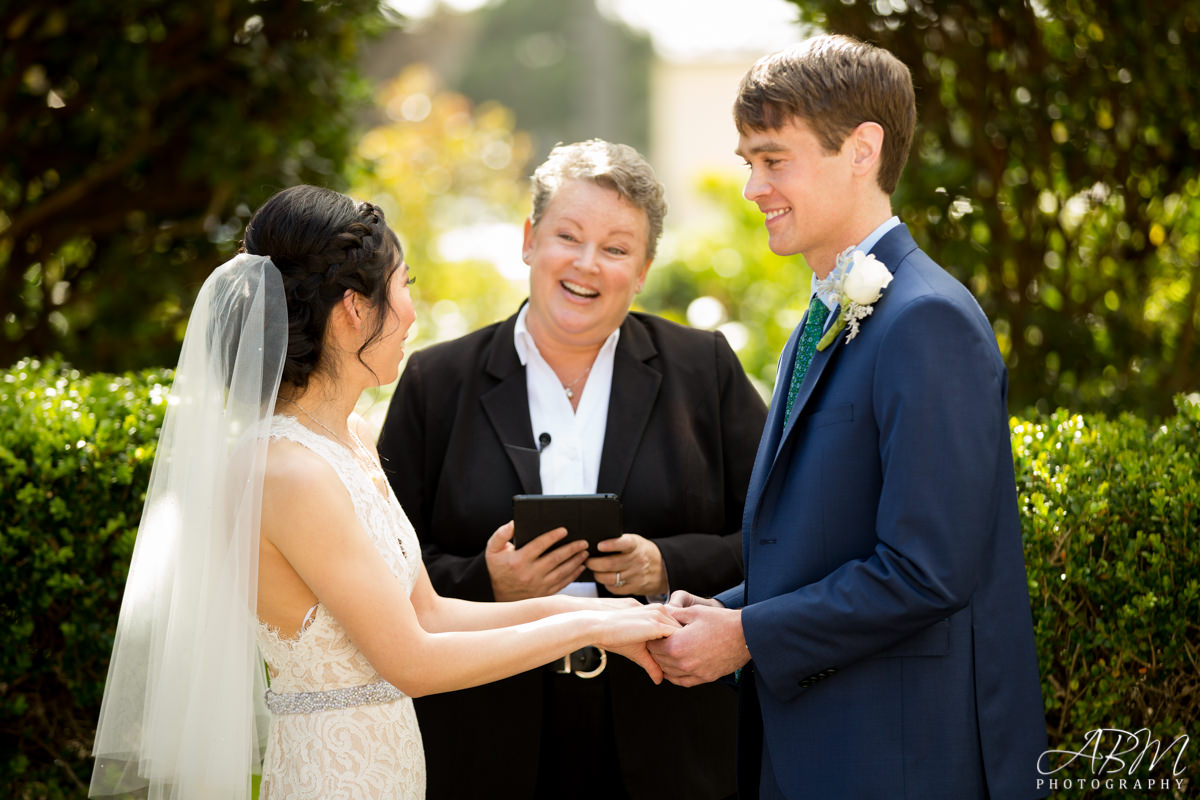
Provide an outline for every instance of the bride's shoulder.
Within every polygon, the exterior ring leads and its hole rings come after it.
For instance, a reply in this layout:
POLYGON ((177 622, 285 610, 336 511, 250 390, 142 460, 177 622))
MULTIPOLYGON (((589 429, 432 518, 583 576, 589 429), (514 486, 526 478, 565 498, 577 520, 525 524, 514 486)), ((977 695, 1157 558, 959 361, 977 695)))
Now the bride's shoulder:
POLYGON ((286 438, 274 438, 268 444, 264 478, 264 494, 281 492, 305 494, 310 493, 323 494, 327 488, 341 486, 336 473, 328 462, 303 444, 286 438))
POLYGON ((329 463, 299 443, 284 439, 274 439, 269 443, 263 483, 261 527, 268 540, 288 553, 289 544, 310 543, 316 540, 331 541, 326 531, 347 531, 355 526, 354 507, 337 474, 329 463))

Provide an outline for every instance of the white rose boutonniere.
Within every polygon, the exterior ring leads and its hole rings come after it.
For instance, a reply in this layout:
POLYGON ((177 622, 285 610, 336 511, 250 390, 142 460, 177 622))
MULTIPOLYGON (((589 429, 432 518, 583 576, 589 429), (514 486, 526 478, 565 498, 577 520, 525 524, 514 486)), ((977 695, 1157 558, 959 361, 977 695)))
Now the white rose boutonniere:
POLYGON ((893 276, 886 266, 872 255, 867 255, 857 250, 849 250, 839 256, 839 261, 849 260, 849 268, 842 280, 838 291, 841 313, 835 323, 818 343, 818 350, 823 350, 833 343, 840 332, 848 326, 847 343, 855 338, 859 332, 860 322, 873 312, 873 304, 879 300, 883 291, 893 280, 893 276))

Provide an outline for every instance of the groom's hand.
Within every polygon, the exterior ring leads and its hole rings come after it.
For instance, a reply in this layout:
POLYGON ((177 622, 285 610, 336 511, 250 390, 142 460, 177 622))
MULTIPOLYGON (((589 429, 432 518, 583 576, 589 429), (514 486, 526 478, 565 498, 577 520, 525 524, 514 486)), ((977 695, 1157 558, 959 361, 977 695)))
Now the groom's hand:
POLYGON ((647 647, 669 681, 680 686, 693 686, 713 681, 732 673, 750 661, 750 655, 742 630, 740 610, 725 609, 718 601, 710 601, 677 591, 672 597, 668 610, 684 627, 668 638, 649 642, 647 647))
POLYGON ((706 598, 695 595, 683 590, 678 590, 672 593, 668 601, 667 605, 673 607, 686 607, 696 605, 705 605, 717 608, 725 607, 718 601, 712 598, 706 598))

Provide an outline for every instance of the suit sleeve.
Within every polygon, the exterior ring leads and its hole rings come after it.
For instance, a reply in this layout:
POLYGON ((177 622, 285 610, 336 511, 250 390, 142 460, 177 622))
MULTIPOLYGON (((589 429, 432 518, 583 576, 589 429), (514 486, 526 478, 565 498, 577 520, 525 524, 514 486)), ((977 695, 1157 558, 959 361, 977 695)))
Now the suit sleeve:
POLYGON ((654 540, 662 553, 671 589, 681 588, 697 594, 712 595, 741 581, 743 572, 741 522, 749 481, 766 415, 765 403, 751 383, 723 335, 717 332, 714 336, 714 367, 717 375, 719 430, 711 432, 721 443, 725 519, 720 521, 721 535, 698 533, 684 533, 654 540))
POLYGON ((863 491, 863 503, 878 502, 875 523, 876 546, 868 557, 843 563, 816 582, 744 608, 742 618, 747 641, 759 675, 778 699, 787 700, 802 692, 801 681, 880 652, 965 607, 980 576, 992 518, 997 511, 997 465, 1003 463, 1001 448, 1009 448, 1007 416, 1003 400, 1003 372, 986 329, 962 305, 933 294, 913 300, 883 333, 871 389, 873 421, 878 428, 878 453, 821 456, 828 469, 838 469, 840 480, 853 480, 853 465, 859 458, 878 457, 881 477, 877 499, 863 491))
POLYGON ((443 407, 436 418, 430 414, 428 385, 438 381, 426 380, 421 353, 411 356, 394 392, 380 436, 378 449, 392 488, 421 541, 423 559, 432 584, 440 595, 482 601, 495 600, 483 550, 469 557, 446 553, 438 544, 438 537, 432 529, 432 495, 443 466, 449 430, 438 421, 451 417, 443 407))
POLYGON ((715 599, 727 608, 732 609, 741 609, 744 605, 745 587, 743 582, 714 596, 715 599))

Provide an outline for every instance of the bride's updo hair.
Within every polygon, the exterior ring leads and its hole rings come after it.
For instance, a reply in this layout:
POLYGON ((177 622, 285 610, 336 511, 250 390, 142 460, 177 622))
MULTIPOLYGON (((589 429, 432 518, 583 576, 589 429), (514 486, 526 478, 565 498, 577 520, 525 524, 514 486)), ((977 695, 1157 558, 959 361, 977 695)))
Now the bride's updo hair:
POLYGON ((324 337, 332 309, 350 289, 362 295, 376 312, 374 328, 357 352, 358 358, 379 336, 385 323, 390 281, 403 256, 397 235, 386 225, 382 209, 368 202, 357 202, 343 194, 315 186, 299 185, 278 192, 259 208, 247 224, 242 249, 251 254, 269 256, 282 275, 289 322, 288 347, 281 380, 298 390, 306 387, 311 374, 319 368, 332 368, 322 362, 324 337))

